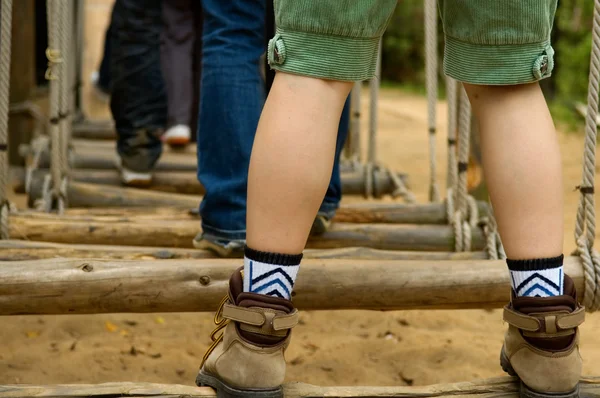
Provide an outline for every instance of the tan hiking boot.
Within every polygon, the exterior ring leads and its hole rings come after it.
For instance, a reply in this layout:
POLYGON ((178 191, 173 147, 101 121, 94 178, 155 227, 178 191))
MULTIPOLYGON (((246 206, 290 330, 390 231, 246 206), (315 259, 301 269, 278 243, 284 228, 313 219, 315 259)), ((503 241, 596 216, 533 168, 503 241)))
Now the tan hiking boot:
POLYGON ((519 377, 521 381, 520 396, 530 398, 570 398, 579 396, 579 381, 582 370, 582 362, 579 352, 579 335, 578 326, 583 323, 585 315, 584 308, 578 305, 574 284, 566 274, 564 280, 564 295, 544 298, 536 297, 512 297, 511 303, 504 308, 504 319, 509 325, 500 359, 502 368, 511 375, 519 377))
POLYGON ((281 386, 284 380, 286 366, 284 353, 290 341, 292 328, 298 323, 298 312, 289 300, 274 297, 243 292, 243 274, 238 270, 232 276, 229 283, 229 293, 222 302, 215 316, 217 327, 211 335, 213 343, 205 355, 195 383, 199 386, 209 386, 217 390, 217 397, 278 398, 283 397, 283 390, 281 386))

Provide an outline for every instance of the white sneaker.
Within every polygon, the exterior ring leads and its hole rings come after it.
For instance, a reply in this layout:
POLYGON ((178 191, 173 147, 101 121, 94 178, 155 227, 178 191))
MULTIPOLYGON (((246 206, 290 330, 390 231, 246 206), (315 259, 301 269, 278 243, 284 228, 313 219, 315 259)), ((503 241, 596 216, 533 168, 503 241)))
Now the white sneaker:
POLYGON ((167 144, 172 147, 183 147, 187 145, 191 140, 191 130, 189 126, 180 124, 171 127, 166 131, 162 137, 163 142, 167 144))
POLYGON ((122 161, 120 157, 121 156, 117 156, 116 164, 117 168, 120 172, 121 180, 124 185, 134 187, 147 187, 151 185, 152 179, 152 172, 138 172, 130 170, 126 168, 122 165, 122 161))
POLYGON ((104 103, 110 103, 110 93, 103 88, 99 84, 100 76, 98 71, 92 71, 90 78, 91 85, 92 83, 93 92, 97 98, 99 100, 104 103))

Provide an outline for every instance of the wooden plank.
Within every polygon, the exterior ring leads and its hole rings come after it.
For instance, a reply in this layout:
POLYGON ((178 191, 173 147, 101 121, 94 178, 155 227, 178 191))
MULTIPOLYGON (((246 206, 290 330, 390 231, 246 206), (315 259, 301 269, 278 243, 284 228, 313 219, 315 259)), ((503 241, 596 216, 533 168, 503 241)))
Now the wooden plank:
MULTIPOLYGON (((195 171, 171 171, 157 170, 153 175, 152 184, 144 191, 155 191, 193 195, 201 195, 205 193, 205 188, 198 181, 195 171)), ((78 169, 76 168, 71 171, 71 175, 74 181, 78 182, 114 186, 122 186, 120 175, 113 165, 111 170, 78 169)), ((343 195, 363 195, 365 188, 365 176, 361 171, 341 174, 343 195)), ((378 197, 393 193, 394 187, 388 175, 377 172, 375 183, 378 197)), ((39 197, 44 177, 48 173, 47 169, 39 169, 34 172, 32 183, 34 199, 39 197)), ((70 200, 78 206, 85 207, 94 202, 94 199, 80 195, 70 200)), ((24 172, 15 171, 15 178, 20 190, 24 193, 24 172)), ((400 178, 407 180, 406 174, 400 178)), ((131 205, 137 205, 134 201, 131 205)))
MULTIPOLYGON (((150 261, 67 259, 57 259, 5 262, 0 262, 0 315, 37 314, 141 313, 150 312, 187 312, 214 311, 227 290, 229 277, 240 265, 240 260, 206 259, 150 261)), ((297 307, 304 310, 358 309, 367 310, 445 309, 500 308, 509 300, 510 283, 504 260, 426 261, 406 261, 335 259, 308 259, 303 262, 292 296, 297 307)), ((579 293, 584 294, 584 276, 580 257, 566 257, 565 272, 571 276, 579 293)))
MULTIPOLYGON (((100 185, 71 181, 68 183, 67 192, 69 206, 78 207, 117 207, 146 206, 150 207, 169 206, 193 208, 198 206, 201 198, 190 195, 177 194, 116 186, 100 185)), ((32 181, 31 189, 29 199, 30 205, 43 196, 42 192, 43 180, 42 175, 38 175, 32 181)))
POLYGON ((72 131, 73 137, 100 140, 116 140, 116 135, 114 127, 114 121, 107 119, 105 120, 84 120, 73 124, 73 129, 72 131))
MULTIPOLYGON (((175 207, 179 213, 180 208, 197 208, 202 198, 197 196, 151 191, 140 189, 111 186, 107 187, 100 185, 76 182, 70 182, 68 188, 69 202, 70 208, 90 208, 90 212, 95 208, 102 208, 100 212, 105 213, 111 206, 127 212, 124 207, 138 207, 147 206, 151 209, 138 210, 139 213, 153 214, 158 207, 175 207)), ((337 210, 335 222, 359 223, 426 224, 447 224, 445 203, 409 204, 368 202, 366 203, 344 204, 337 210)), ((178 183, 178 179, 181 173, 171 172, 155 174, 155 184, 163 185, 166 191, 178 183)), ((42 178, 40 174, 35 173, 30 198, 30 204, 41 197, 42 178)), ((489 206, 486 202, 478 201, 479 214, 488 214, 489 206)), ((201 187, 196 180, 189 179, 189 185, 184 189, 192 191, 194 182, 201 187)), ((73 173, 76 179, 78 171, 73 173)))
MULTIPOLYGON (((200 230, 199 219, 147 219, 139 220, 118 216, 91 218, 64 217, 48 214, 38 216, 31 213, 11 215, 10 236, 17 239, 62 243, 94 244, 191 248, 193 239, 200 230)), ((437 251, 448 252, 454 250, 454 233, 452 227, 447 225, 381 224, 349 224, 335 222, 329 231, 320 236, 309 239, 307 248, 328 249, 346 247, 365 247, 384 250, 424 251, 437 251)), ((485 246, 485 240, 481 230, 477 227, 472 234, 472 251, 481 251, 485 246)))
MULTIPOLYGON (((100 245, 68 244, 11 240, 0 240, 0 261, 16 261, 42 259, 57 257, 95 258, 112 259, 143 259, 147 260, 216 258, 215 253, 205 250, 156 247, 122 246, 100 245)), ((421 252, 399 251, 388 251, 366 248, 350 248, 319 250, 309 249, 304 252, 304 258, 328 259, 333 258, 348 258, 370 260, 427 260, 432 261, 478 259, 485 259, 487 255, 483 252, 468 252, 464 253, 444 252, 421 252)))
MULTIPOLYGON (((397 397, 418 397, 422 398, 445 397, 496 398, 505 397, 518 397, 518 383, 515 378, 505 377, 490 379, 467 382, 451 383, 426 386, 402 387, 322 387, 301 383, 289 383, 284 386, 284 397, 289 398, 311 398, 334 397, 352 398, 397 397)), ((54 385, 0 385, 0 398, 31 397, 57 398, 104 397, 217 397, 213 389, 171 384, 139 383, 105 383, 93 385, 88 384, 54 385)), ((580 383, 581 396, 597 396, 600 392, 600 377, 583 377, 580 383)))
MULTIPOLYGON (((94 151, 90 149, 88 150, 75 152, 71 164, 73 169, 95 169, 114 170, 116 167, 116 153, 113 151, 108 152, 102 151, 94 151)), ((197 168, 196 158, 187 156, 178 156, 175 154, 165 154, 158 162, 154 169, 158 171, 186 171, 195 172, 197 168)), ((40 158, 40 168, 48 168, 50 161, 49 152, 44 152, 40 158)))

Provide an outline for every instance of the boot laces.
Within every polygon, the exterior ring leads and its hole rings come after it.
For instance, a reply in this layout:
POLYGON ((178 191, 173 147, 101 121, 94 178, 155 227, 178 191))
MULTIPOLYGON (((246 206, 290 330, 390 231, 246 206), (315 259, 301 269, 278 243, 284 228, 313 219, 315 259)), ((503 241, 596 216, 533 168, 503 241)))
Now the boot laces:
POLYGON ((223 340, 224 334, 223 330, 227 325, 229 323, 229 319, 224 318, 222 315, 224 306, 229 300, 229 294, 222 299, 222 300, 214 317, 214 321, 216 328, 212 332, 210 336, 212 343, 208 349, 204 356, 200 367, 202 368, 210 355, 214 350, 219 343, 223 340))

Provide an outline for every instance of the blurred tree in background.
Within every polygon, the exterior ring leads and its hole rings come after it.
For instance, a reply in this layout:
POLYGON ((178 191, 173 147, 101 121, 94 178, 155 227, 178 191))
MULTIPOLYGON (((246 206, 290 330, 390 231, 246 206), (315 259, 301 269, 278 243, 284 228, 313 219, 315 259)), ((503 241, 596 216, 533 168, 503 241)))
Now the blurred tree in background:
MULTIPOLYGON (((556 66, 553 78, 544 83, 544 88, 547 95, 563 102, 578 101, 585 102, 586 98, 589 69, 589 58, 591 49, 593 0, 560 0, 553 35, 553 46, 556 51, 556 66)), ((397 8, 384 37, 382 45, 383 62, 382 67, 382 80, 407 85, 424 85, 424 23, 423 0, 402 0, 397 8)), ((442 67, 441 62, 443 51, 443 35, 440 21, 439 33, 440 77, 442 67)))

